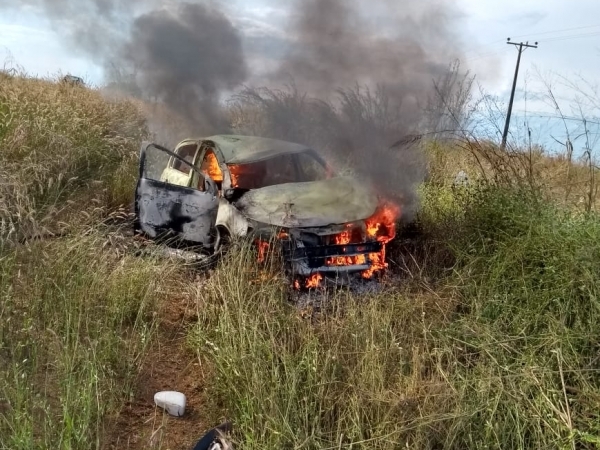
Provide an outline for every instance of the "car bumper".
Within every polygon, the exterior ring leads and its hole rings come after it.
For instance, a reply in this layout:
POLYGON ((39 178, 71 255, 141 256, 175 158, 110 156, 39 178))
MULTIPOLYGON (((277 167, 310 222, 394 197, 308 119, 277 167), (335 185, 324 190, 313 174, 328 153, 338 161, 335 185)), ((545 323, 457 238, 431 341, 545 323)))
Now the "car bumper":
POLYGON ((283 255, 285 259, 290 264, 294 274, 300 276, 309 276, 315 273, 319 273, 323 275, 332 275, 362 273, 372 268, 369 255, 382 251, 383 245, 379 242, 370 242, 355 244, 331 245, 309 246, 299 240, 290 240, 284 247, 283 255), (360 257, 351 259, 359 259, 362 263, 336 264, 327 263, 329 261, 341 258, 348 259, 351 257, 360 257))

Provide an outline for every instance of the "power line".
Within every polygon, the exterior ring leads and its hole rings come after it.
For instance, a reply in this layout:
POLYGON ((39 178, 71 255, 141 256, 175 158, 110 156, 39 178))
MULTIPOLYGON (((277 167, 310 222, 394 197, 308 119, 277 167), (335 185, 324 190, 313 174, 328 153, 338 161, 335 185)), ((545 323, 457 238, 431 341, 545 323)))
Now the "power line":
POLYGON ((589 37, 599 36, 600 32, 590 32, 592 33, 587 33, 572 35, 562 36, 550 38, 550 39, 543 41, 544 43, 555 42, 574 39, 589 37))
POLYGON ((600 125, 600 122, 591 120, 584 118, 573 116, 569 116, 553 115, 549 113, 540 112, 536 112, 520 110, 515 110, 520 113, 526 113, 528 117, 539 118, 547 118, 561 120, 565 120, 579 122, 585 122, 589 124, 600 125))
MULTIPOLYGON (((501 40, 494 40, 481 45, 480 48, 468 50, 464 52, 466 55, 475 54, 466 58, 466 61, 492 56, 499 52, 487 52, 486 49, 505 41, 501 40)), ((535 36, 552 34, 557 33, 562 33, 570 31, 575 31, 596 28, 600 28, 600 24, 596 25, 592 25, 579 27, 575 27, 555 30, 552 30, 539 33, 535 33, 535 36)), ((542 41, 545 43, 548 42, 552 42, 556 40, 578 38, 578 36, 586 37, 591 36, 595 36, 596 34, 600 34, 600 31, 576 35, 568 36, 551 36, 546 40, 542 41)), ((522 35, 512 36, 516 38, 530 37, 534 34, 524 34, 522 35)))
MULTIPOLYGON (((573 31, 585 29, 596 28, 600 28, 600 24, 596 24, 598 25, 594 25, 579 27, 569 28, 565 29, 548 31, 539 33, 535 33, 535 36, 545 35, 549 34, 566 32, 569 31, 573 31)), ((532 36, 532 34, 523 34, 525 35, 522 35, 512 36, 516 38, 521 38, 525 37, 532 36)))
MULTIPOLYGON (((552 30, 539 33, 535 33, 535 35, 535 36, 552 34, 557 33, 561 33, 571 31, 575 31, 594 28, 600 28, 600 24, 596 24, 598 25, 593 25, 578 27, 567 28, 565 29, 552 30)), ((503 39, 491 41, 482 45, 483 48, 494 45, 505 41, 503 39)), ((525 34, 521 35, 513 36, 513 38, 520 38, 533 36, 534 34, 525 34)), ((468 53, 476 52, 480 49, 473 49, 475 50, 470 50, 465 53, 468 53)), ((553 36, 549 38, 552 39, 556 38, 561 36, 553 36)))
POLYGON ((600 125, 600 122, 593 121, 585 119, 574 117, 564 117, 547 114, 530 114, 529 117, 538 118, 544 118, 569 121, 582 122, 585 120, 585 122, 589 124, 600 125))

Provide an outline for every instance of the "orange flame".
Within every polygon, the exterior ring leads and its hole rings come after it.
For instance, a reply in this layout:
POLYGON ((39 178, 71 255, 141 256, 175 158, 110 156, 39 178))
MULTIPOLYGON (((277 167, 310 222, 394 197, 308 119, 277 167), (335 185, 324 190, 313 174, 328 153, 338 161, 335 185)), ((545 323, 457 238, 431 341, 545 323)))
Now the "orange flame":
MULTIPOLYGON (((362 277, 368 279, 373 277, 375 273, 387 268, 385 244, 389 243, 396 235, 396 221, 400 216, 400 206, 389 202, 382 202, 378 208, 375 214, 369 218, 365 220, 366 236, 367 241, 377 240, 383 244, 383 248, 380 252, 368 254, 368 260, 371 264, 370 268, 362 273, 362 277)), ((364 265, 367 261, 366 255, 358 255, 356 256, 348 256, 328 258, 326 263, 330 266, 364 265)), ((335 244, 340 245, 352 243, 359 243, 365 239, 361 234, 357 235, 356 230, 347 230, 333 237, 335 244)))
MULTIPOLYGON (((352 257, 336 257, 335 258, 331 258, 326 262, 330 265, 339 266, 352 265, 352 257)), ((349 244, 351 240, 351 236, 349 231, 344 231, 334 237, 335 244, 340 245, 349 244)))
MULTIPOLYGON (((356 256, 351 256, 333 257, 327 259, 326 264, 330 266, 336 266, 359 265, 366 263, 366 259, 364 255, 358 255, 356 256)), ((348 230, 334 236, 334 240, 335 244, 340 245, 348 244, 352 243, 356 243, 362 240, 362 236, 358 235, 358 238, 353 230, 348 230)))
POLYGON ((245 189, 255 189, 263 187, 265 178, 267 174, 267 169, 264 161, 258 161, 260 162, 241 164, 229 164, 228 167, 231 177, 231 181, 232 187, 244 188, 245 189))
POLYGON ((306 280, 305 286, 310 289, 313 288, 318 288, 323 278, 321 274, 320 273, 316 273, 312 275, 306 280))
POLYGON ((373 216, 366 220, 367 234, 368 238, 375 238, 380 242, 385 244, 391 241, 396 236, 396 221, 400 216, 400 208, 398 205, 388 202, 383 202, 373 216))
POLYGON ((218 182, 223 182, 223 175, 217 159, 213 151, 208 151, 203 161, 201 166, 201 170, 210 177, 213 181, 218 182))
MULTIPOLYGON (((379 252, 362 255, 333 257, 326 259, 327 266, 365 265, 369 260, 371 267, 360 274, 363 278, 370 279, 377 273, 387 268, 386 255, 386 246, 396 235, 396 222, 401 213, 401 208, 396 204, 389 202, 382 202, 373 216, 365 220, 364 228, 348 225, 346 230, 332 237, 333 241, 336 245, 352 244, 376 240, 382 243, 382 248, 379 252)), ((258 262, 263 263, 266 259, 267 253, 270 249, 269 242, 260 239, 255 240, 258 250, 258 262)), ((304 286, 309 289, 319 288, 324 277, 320 273, 316 273, 304 280, 304 286)), ((277 236, 281 239, 286 239, 290 235, 283 229, 277 236)), ((292 286, 298 290, 302 287, 301 280, 295 279, 292 286)))
POLYGON ((255 242, 255 243, 257 245, 258 251, 257 263, 262 263, 266 260, 266 256, 270 246, 269 242, 259 239, 258 238, 255 242))
POLYGON ((371 268, 362 273, 362 277, 368 279, 372 278, 375 273, 387 268, 389 264, 385 261, 386 257, 386 249, 385 245, 391 241, 396 236, 396 221, 400 216, 401 210, 398 205, 388 202, 383 202, 373 216, 366 220, 367 235, 369 239, 376 239, 383 244, 382 250, 377 253, 373 253, 369 254, 369 259, 371 263, 371 268))

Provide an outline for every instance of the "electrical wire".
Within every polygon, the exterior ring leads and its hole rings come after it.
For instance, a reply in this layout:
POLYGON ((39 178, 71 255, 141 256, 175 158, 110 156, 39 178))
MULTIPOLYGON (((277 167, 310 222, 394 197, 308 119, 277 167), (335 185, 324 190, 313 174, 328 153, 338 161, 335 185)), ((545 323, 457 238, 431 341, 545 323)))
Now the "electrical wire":
POLYGON ((580 27, 576 27, 570 28, 543 32, 532 34, 525 34, 521 35, 511 36, 511 40, 513 38, 534 37, 556 33, 560 33, 570 31, 575 31, 585 29, 596 28, 600 28, 600 24, 596 24, 598 25, 593 25, 580 27))
MULTIPOLYGON (((600 24, 593 25, 553 30, 532 34, 526 34, 511 36, 511 38, 520 38, 527 37, 536 38, 540 36, 545 36, 551 34, 573 31, 585 30, 595 28, 600 28, 600 24)), ((564 40, 577 39, 579 38, 592 37, 600 35, 600 30, 592 32, 561 36, 550 36, 547 40, 538 41, 542 43, 558 42, 564 40)), ((483 52, 470 56, 465 59, 466 62, 470 62, 489 57, 494 56, 501 51, 494 51, 492 52, 483 52)), ((475 49, 464 52, 467 55, 481 51, 491 47, 499 43, 507 41, 501 40, 496 40, 483 45, 479 49, 475 49)))
MULTIPOLYGON (((548 113, 543 112, 527 111, 527 116, 530 118, 545 118, 570 121, 583 122, 584 120, 580 117, 555 115, 548 113)), ((600 122, 586 119, 585 118, 585 122, 589 124, 600 125, 600 122)), ((523 113, 526 111, 517 109, 515 112, 519 113, 523 113)))
POLYGON ((600 36, 600 32, 591 32, 593 33, 588 33, 573 35, 564 36, 552 38, 549 39, 544 41, 540 41, 543 43, 556 42, 574 39, 584 38, 589 37, 600 36))

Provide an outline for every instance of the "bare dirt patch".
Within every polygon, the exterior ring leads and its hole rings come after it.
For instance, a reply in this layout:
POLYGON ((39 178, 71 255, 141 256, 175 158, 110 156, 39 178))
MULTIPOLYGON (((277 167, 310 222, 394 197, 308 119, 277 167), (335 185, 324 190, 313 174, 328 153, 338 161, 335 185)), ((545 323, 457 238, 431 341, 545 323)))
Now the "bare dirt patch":
POLYGON ((107 426, 109 435, 105 448, 124 450, 151 449, 173 450, 178 449, 191 449, 198 440, 210 426, 207 422, 207 415, 203 413, 206 402, 204 375, 201 365, 196 356, 185 345, 186 328, 188 324, 196 320, 195 305, 189 298, 174 297, 166 300, 160 311, 159 330, 146 357, 134 391, 133 398, 124 406, 119 415, 111 420, 107 426), (182 392, 187 396, 186 414, 180 418, 172 417, 154 405, 154 393, 165 390, 173 390, 182 392))

